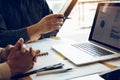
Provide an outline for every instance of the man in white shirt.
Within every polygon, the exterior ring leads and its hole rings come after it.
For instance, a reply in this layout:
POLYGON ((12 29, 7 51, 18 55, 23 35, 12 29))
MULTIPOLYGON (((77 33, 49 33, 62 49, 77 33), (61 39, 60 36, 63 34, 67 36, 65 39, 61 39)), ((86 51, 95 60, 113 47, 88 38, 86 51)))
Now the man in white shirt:
POLYGON ((0 58, 2 63, 0 63, 0 80, 8 80, 12 77, 16 75, 21 74, 31 69, 36 61, 36 56, 41 52, 38 50, 34 50, 31 48, 28 49, 30 50, 26 49, 27 48, 23 45, 24 43, 24 41, 21 37, 16 44, 14 45, 16 46, 10 45, 7 46, 7 47, 0 49, 0 58))

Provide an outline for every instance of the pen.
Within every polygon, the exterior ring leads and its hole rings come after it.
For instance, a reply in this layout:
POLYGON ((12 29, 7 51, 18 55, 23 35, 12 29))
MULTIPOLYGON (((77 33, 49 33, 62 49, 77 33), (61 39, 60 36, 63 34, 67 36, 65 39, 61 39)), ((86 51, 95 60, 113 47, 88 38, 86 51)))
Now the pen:
POLYGON ((50 70, 58 69, 63 68, 64 64, 60 63, 53 65, 44 67, 33 71, 21 74, 14 76, 10 79, 15 80, 16 80, 16 79, 25 77, 36 73, 39 72, 50 70))
POLYGON ((41 72, 37 72, 36 76, 45 75, 50 74, 61 73, 66 72, 72 70, 72 68, 69 68, 65 69, 59 69, 47 71, 41 72))
POLYGON ((56 18, 63 19, 70 19, 72 18, 66 17, 58 17, 56 18))

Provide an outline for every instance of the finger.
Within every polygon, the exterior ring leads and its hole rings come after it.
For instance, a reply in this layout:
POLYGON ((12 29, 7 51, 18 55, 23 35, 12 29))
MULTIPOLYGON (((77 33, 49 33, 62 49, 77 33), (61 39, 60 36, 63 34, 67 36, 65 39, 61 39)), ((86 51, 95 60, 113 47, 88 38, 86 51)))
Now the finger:
POLYGON ((52 19, 49 21, 55 23, 58 22, 63 22, 63 19, 58 19, 54 18, 56 19, 52 19))
POLYGON ((40 50, 36 50, 36 55, 39 55, 40 54, 40 50))
POLYGON ((58 27, 62 25, 63 23, 63 19, 59 19, 56 18, 52 19, 48 22, 52 22, 50 24, 54 26, 57 26, 58 27))
POLYGON ((62 25, 64 23, 62 22, 54 22, 53 24, 54 26, 58 26, 58 27, 62 25))
POLYGON ((4 49, 7 51, 11 50, 14 46, 13 45, 9 45, 4 49))
POLYGON ((61 17, 62 18, 64 18, 64 15, 62 14, 51 14, 47 16, 48 19, 61 17))
POLYGON ((14 47, 13 45, 6 45, 8 46, 4 49, 8 50, 14 47))
POLYGON ((22 46, 24 42, 23 38, 20 38, 15 45, 15 49, 17 50, 21 49, 22 46))
POLYGON ((36 62, 37 60, 37 56, 40 55, 40 50, 36 50, 35 52, 35 56, 33 57, 33 61, 36 62))
POLYGON ((0 55, 5 52, 5 48, 2 48, 0 52, 1 52, 0 55))
POLYGON ((6 53, 6 56, 7 58, 10 52, 14 46, 12 45, 8 45, 5 49, 6 53))
POLYGON ((34 65, 34 63, 32 63, 29 68, 30 69, 32 69, 34 65))
POLYGON ((21 52, 25 54, 26 52, 27 54, 27 50, 24 44, 23 46, 22 44, 21 48, 21 52))
POLYGON ((34 58, 35 54, 35 53, 31 47, 30 48, 30 56, 31 54, 34 58))
POLYGON ((53 14, 54 17, 59 18, 64 18, 64 15, 62 14, 53 14))
POLYGON ((37 56, 35 56, 34 58, 33 56, 33 61, 36 62, 37 62, 37 56))

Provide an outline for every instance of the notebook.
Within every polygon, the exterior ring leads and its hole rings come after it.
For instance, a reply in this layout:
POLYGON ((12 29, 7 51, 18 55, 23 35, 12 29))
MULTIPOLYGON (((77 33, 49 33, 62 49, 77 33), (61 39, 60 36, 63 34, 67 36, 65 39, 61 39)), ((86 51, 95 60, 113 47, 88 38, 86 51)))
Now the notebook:
POLYGON ((99 3, 97 7, 93 23, 91 30, 89 35, 88 42, 83 43, 79 42, 79 44, 61 44, 57 44, 52 46, 52 48, 56 51, 60 53, 64 56, 70 61, 76 65, 80 65, 92 63, 101 61, 108 60, 120 57, 120 26, 120 3, 99 3))

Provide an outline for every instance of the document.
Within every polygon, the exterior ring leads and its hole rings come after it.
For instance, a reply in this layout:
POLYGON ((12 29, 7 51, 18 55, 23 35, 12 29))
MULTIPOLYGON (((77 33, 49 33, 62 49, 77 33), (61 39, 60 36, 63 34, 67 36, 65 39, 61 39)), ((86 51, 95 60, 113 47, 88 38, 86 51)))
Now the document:
POLYGON ((45 56, 39 57, 38 56, 37 61, 34 66, 32 70, 29 71, 31 71, 42 68, 48 66, 60 63, 62 62, 62 59, 58 57, 58 58, 54 55, 49 55, 45 56))
POLYGON ((73 68, 73 69, 67 72, 61 73, 51 74, 43 75, 39 76, 41 75, 37 76, 35 75, 37 74, 34 74, 30 76, 32 79, 33 80, 68 80, 76 77, 80 77, 92 74, 94 74, 105 71, 109 70, 110 69, 105 66, 99 63, 92 64, 78 67, 75 67, 71 64, 66 62, 66 64, 64 61, 65 67, 69 67, 73 68))
POLYGON ((72 80, 106 80, 104 79, 97 74, 94 74, 92 75, 81 77, 75 78, 73 79, 69 79, 72 80))
POLYGON ((31 80, 64 80, 71 79, 77 77, 85 76, 87 75, 94 74, 105 71, 110 70, 110 69, 102 64, 98 63, 91 64, 82 66, 76 66, 67 60, 64 59, 58 56, 56 52, 51 49, 51 45, 56 44, 61 44, 59 43, 63 42, 61 43, 66 42, 70 44, 71 44, 71 41, 66 41, 51 39, 42 39, 44 40, 37 41, 33 43, 28 44, 28 46, 30 46, 34 48, 35 49, 40 49, 42 53, 43 52, 49 52, 49 55, 41 57, 38 57, 34 67, 32 70, 40 69, 40 68, 51 65, 59 63, 61 63, 65 64, 63 68, 74 68, 71 70, 66 72, 53 74, 42 75, 40 76, 36 76, 36 74, 31 75, 29 76, 33 79, 31 80))

